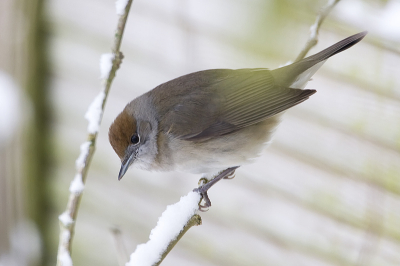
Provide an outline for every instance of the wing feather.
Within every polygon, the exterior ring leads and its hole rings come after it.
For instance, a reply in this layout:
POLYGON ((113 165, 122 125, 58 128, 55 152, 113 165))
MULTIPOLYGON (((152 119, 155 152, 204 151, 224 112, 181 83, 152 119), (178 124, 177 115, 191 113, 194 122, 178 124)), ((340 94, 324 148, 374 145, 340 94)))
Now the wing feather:
POLYGON ((312 90, 303 90, 287 88, 276 85, 270 71, 266 69, 241 69, 237 70, 209 70, 198 72, 179 78, 179 92, 172 90, 178 86, 173 84, 174 80, 161 85, 165 88, 172 88, 169 93, 174 96, 174 102, 167 111, 161 126, 167 132, 177 138, 192 141, 201 141, 228 134, 260 122, 298 104, 306 99, 316 91, 312 90))

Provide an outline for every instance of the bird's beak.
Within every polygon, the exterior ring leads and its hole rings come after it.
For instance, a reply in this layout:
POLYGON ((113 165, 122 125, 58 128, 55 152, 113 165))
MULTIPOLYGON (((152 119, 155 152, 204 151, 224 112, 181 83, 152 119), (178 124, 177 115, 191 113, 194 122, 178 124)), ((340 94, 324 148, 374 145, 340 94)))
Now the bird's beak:
POLYGON ((122 162, 120 170, 118 177, 118 180, 120 180, 125 174, 129 167, 133 162, 135 158, 134 153, 132 153, 127 160, 124 160, 124 162, 122 162))

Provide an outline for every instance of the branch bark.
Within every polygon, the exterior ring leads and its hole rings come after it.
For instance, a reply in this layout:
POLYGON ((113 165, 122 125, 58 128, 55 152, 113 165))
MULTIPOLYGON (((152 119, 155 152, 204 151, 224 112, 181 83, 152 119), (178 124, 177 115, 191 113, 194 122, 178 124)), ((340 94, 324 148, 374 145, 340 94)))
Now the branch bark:
MULTIPOLYGON (((72 184, 70 188, 71 193, 70 194, 65 212, 59 217, 60 221, 60 235, 57 259, 57 266, 68 266, 72 265, 72 261, 70 257, 73 237, 74 235, 75 223, 77 216, 82 195, 83 184, 85 183, 92 158, 94 154, 97 135, 97 130, 89 131, 88 137, 88 141, 81 146, 81 153, 80 157, 77 161, 77 173, 75 179, 81 182, 81 189, 72 189, 72 184), (86 146, 86 150, 83 150, 82 146, 86 146)), ((108 75, 103 81, 101 93, 103 94, 101 105, 101 111, 96 122, 100 125, 107 97, 113 80, 122 60, 123 56, 120 50, 121 43, 132 0, 128 0, 125 8, 123 14, 120 15, 115 35, 114 43, 112 49, 113 56, 112 67, 108 75)))
POLYGON ((327 4, 320 12, 317 17, 315 22, 310 28, 310 35, 308 40, 305 46, 296 59, 295 62, 305 58, 305 57, 311 48, 315 46, 318 42, 318 38, 319 30, 321 26, 325 19, 334 7, 340 0, 329 0, 327 4))

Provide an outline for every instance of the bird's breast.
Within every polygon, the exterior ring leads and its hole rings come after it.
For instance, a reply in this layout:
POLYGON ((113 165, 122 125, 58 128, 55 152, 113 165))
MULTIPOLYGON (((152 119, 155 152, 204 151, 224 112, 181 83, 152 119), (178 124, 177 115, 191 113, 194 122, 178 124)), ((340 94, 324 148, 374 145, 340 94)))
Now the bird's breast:
POLYGON ((230 167, 251 163, 253 159, 259 157, 264 148, 271 142, 273 134, 280 122, 281 113, 256 124, 239 130, 233 133, 216 137, 203 141, 194 141, 177 139, 172 136, 165 136, 168 140, 168 155, 161 154, 162 160, 167 160, 172 170, 197 174, 215 173, 230 167))

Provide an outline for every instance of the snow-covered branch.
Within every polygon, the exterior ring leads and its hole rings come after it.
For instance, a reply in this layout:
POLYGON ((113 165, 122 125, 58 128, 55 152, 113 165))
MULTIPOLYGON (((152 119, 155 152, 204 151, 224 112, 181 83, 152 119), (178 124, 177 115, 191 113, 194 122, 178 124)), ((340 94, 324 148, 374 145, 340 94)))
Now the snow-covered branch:
POLYGON ((330 12, 334 7, 340 0, 328 0, 327 4, 319 13, 314 24, 310 27, 310 35, 305 46, 298 56, 295 61, 298 61, 304 58, 312 47, 314 47, 318 42, 318 36, 319 30, 323 22, 330 12))
POLYGON ((101 76, 103 83, 101 90, 89 107, 85 117, 88 121, 88 140, 82 144, 80 148, 81 152, 76 162, 76 174, 69 188, 70 194, 66 209, 59 217, 60 225, 60 235, 57 259, 57 266, 72 266, 71 251, 72 240, 74 235, 75 223, 83 190, 91 160, 95 150, 95 144, 99 127, 101 122, 107 96, 116 72, 120 65, 123 57, 120 48, 124 30, 132 0, 118 0, 116 5, 119 19, 111 54, 102 55, 100 62, 101 76))
POLYGON ((159 265, 166 256, 172 249, 189 228, 195 225, 201 225, 201 217, 196 214, 199 208, 199 202, 201 198, 200 194, 196 192, 190 192, 189 194, 181 198, 179 202, 168 206, 159 219, 155 228, 153 228, 150 234, 150 239, 147 243, 138 245, 134 253, 131 253, 130 260, 125 266, 152 266, 159 265))

